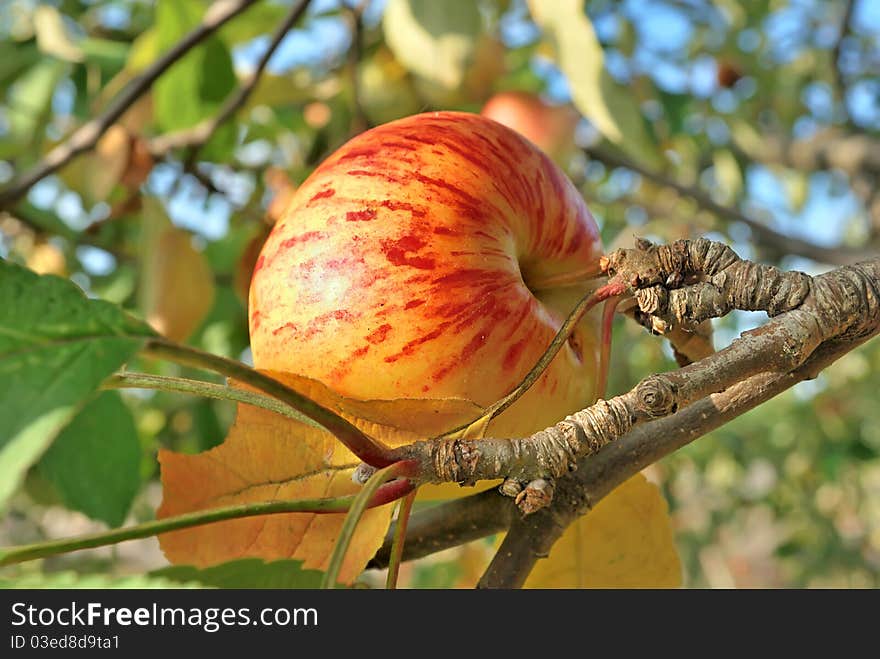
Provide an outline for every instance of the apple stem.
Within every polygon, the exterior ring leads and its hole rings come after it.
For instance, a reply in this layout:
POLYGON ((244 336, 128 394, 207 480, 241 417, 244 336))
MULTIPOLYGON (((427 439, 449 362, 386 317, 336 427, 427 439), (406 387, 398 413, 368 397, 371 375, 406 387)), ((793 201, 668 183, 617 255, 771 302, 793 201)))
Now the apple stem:
POLYGON ((413 476, 417 474, 418 465, 415 461, 407 460, 401 460, 379 470, 374 473, 364 485, 362 489, 356 496, 349 509, 335 544, 328 567, 322 578, 321 588, 327 589, 335 587, 348 548, 351 543, 357 526, 363 514, 381 487, 390 481, 398 483, 399 496, 404 496, 415 489, 415 485, 405 477, 413 476))
POLYGON ((527 279, 526 283, 529 289, 533 292, 549 289, 570 286, 580 285, 592 280, 605 276, 600 267, 597 260, 595 264, 581 270, 551 275, 541 279, 535 280, 531 278, 527 279))
POLYGON ((396 589, 400 565, 401 565, 408 524, 416 494, 416 490, 414 490, 402 499, 399 505, 395 529, 390 553, 386 583, 386 589, 396 589))
POLYGON ((487 421, 496 417, 508 408, 526 392, 540 377, 566 342, 585 313, 601 302, 621 294, 626 291, 626 286, 621 282, 615 279, 582 298, 563 323, 556 335, 540 358, 519 384, 509 394, 483 410, 482 414, 477 418, 456 427, 439 436, 441 438, 448 438, 457 435, 480 421, 487 421))
POLYGON ((605 399, 607 392, 607 385, 610 366, 613 332, 612 333, 614 316, 617 307, 622 298, 620 295, 607 299, 605 302, 603 310, 599 367, 597 376, 596 387, 596 399, 605 399))
POLYGON ((143 352, 151 357, 165 359, 196 368, 216 372, 254 387, 292 407, 330 432, 361 460, 375 467, 387 467, 397 460, 389 449, 331 410, 320 405, 273 378, 240 362, 160 338, 147 341, 143 352))

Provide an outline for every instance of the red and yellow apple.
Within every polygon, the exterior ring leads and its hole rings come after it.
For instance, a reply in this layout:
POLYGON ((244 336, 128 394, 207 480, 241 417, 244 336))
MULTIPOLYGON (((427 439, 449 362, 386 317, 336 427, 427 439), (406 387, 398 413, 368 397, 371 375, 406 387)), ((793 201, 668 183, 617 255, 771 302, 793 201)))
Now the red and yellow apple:
POLYGON ((575 149, 574 139, 579 115, 570 105, 550 105, 536 95, 525 91, 503 91, 489 98, 480 113, 513 129, 528 139, 551 157, 555 162, 564 165, 575 149))
MULTIPOLYGON (((337 150, 299 187, 270 234, 257 261, 250 289, 249 322, 254 363, 257 368, 303 375, 317 380, 344 396, 358 399, 465 398, 485 407, 513 389, 543 353, 574 304, 594 284, 601 248, 598 229, 579 192, 548 156, 511 129, 477 114, 437 112, 406 117, 362 133, 337 150)), ((598 354, 598 315, 589 313, 537 383, 489 427, 493 436, 519 436, 546 427, 594 400, 598 354)))

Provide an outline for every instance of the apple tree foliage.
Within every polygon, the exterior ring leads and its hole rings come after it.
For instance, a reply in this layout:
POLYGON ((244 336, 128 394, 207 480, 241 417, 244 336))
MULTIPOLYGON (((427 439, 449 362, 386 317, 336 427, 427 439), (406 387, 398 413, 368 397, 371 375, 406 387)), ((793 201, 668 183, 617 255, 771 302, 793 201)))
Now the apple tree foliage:
MULTIPOLYGON (((0 516, 0 546, 10 546, 153 520, 159 500, 159 450, 195 455, 221 443, 234 422, 234 402, 158 390, 107 388, 107 379, 119 370, 191 378, 205 374, 143 355, 139 350, 158 333, 216 355, 248 361, 247 287, 256 254, 285 199, 331 151, 368 126, 433 108, 477 111, 496 91, 521 90, 573 106, 582 117, 566 169, 591 206, 608 248, 629 244, 634 233, 660 241, 702 235, 729 242, 743 257, 817 273, 849 251, 880 246, 880 9, 870 0, 608 2, 604 0, 312 1, 231 116, 204 135, 186 136, 219 115, 252 73, 294 3, 287 0, 262 0, 199 40, 126 107, 88 148, 13 197, 2 193, 82 125, 101 114, 134 80, 202 23, 209 3, 199 0, 8 1, 0 4, 0 516)), ((654 465, 647 472, 667 499, 686 586, 880 586, 880 407, 876 405, 880 352, 875 341, 853 352, 827 371, 654 465)), ((314 587, 321 575, 295 561, 234 560, 206 570, 167 566, 152 540, 144 540, 114 554, 95 550, 0 569, 0 585, 178 585, 314 587), (145 574, 120 583, 108 576, 121 566, 145 574)), ((623 392, 648 373, 675 367, 666 344, 622 317, 616 327, 609 392, 623 392)), ((416 588, 473 585, 496 541, 490 538, 440 558, 422 559, 403 571, 402 583, 416 588)), ((737 312, 714 324, 717 346, 762 320, 737 312)))

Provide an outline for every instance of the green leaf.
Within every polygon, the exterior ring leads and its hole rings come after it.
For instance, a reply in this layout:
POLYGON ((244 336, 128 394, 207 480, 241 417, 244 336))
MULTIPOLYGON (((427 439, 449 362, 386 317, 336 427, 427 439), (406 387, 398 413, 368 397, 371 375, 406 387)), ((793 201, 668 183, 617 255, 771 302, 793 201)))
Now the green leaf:
POLYGON ((101 574, 81 574, 74 572, 59 572, 47 574, 32 573, 10 578, 0 578, 0 589, 161 589, 198 588, 198 585, 190 584, 142 575, 116 576, 101 574))
MULTIPOLYGON (((189 128, 216 114, 229 93, 236 87, 237 81, 230 53, 222 41, 213 35, 194 48, 169 69, 154 85, 154 107, 156 120, 161 130, 168 132, 189 128)), ((156 12, 156 26, 158 30, 158 50, 165 53, 201 21, 205 4, 196 0, 160 0, 156 12)), ((225 159, 234 143, 235 133, 233 124, 227 124, 216 133, 203 152, 207 158, 225 159)))
POLYGON ((89 299, 71 282, 52 276, 42 276, 0 259, 0 505, 4 504, 15 490, 29 467, 37 461, 60 431, 72 418, 105 378, 117 369, 137 351, 144 339, 156 335, 149 327, 109 303, 89 299))
POLYGON ((302 569, 302 560, 280 560, 267 563, 257 558, 240 559, 202 569, 191 566, 174 566, 151 572, 149 576, 187 583, 197 583, 205 586, 230 589, 312 589, 320 587, 323 572, 316 570, 302 569))
POLYGON ((444 2, 433 0, 389 0, 383 18, 383 29, 387 44, 399 62, 410 71, 446 89, 454 89, 462 84, 468 66, 475 54, 477 37, 481 31, 481 19, 477 4, 471 0, 448 0, 444 2))
POLYGON ((6 87, 25 70, 40 60, 42 56, 34 42, 22 43, 17 43, 13 41, 5 40, 0 42, 0 86, 6 87))
POLYGON ((87 61, 98 65, 105 71, 114 73, 122 69, 126 64, 130 47, 128 43, 90 37, 81 41, 79 45, 87 61))
POLYGON ((809 197, 810 189, 810 184, 809 177, 803 173, 786 169, 775 172, 782 183, 784 189, 788 197, 788 205, 792 212, 797 213, 801 213, 809 197))
POLYGON ((553 2, 541 2, 529 0, 528 4, 532 16, 554 47, 556 63, 567 78, 571 90, 572 100, 580 112, 592 122, 605 138, 614 143, 640 161, 658 167, 660 160, 656 145, 647 129, 636 98, 624 87, 615 81, 605 69, 604 52, 589 19, 584 11, 582 0, 557 0, 553 2))
POLYGON ((69 34, 62 15, 56 8, 48 5, 40 5, 34 10, 32 19, 37 42, 39 49, 46 54, 71 62, 81 62, 84 58, 83 52, 73 37, 69 34))
POLYGON ((219 239, 208 243, 204 250, 204 254, 214 272, 222 274, 233 274, 237 265, 242 253, 250 241, 262 231, 262 227, 251 223, 244 223, 230 228, 226 235, 219 239))
POLYGON ((661 102, 668 127, 668 134, 673 135, 678 134, 684 130, 684 122, 687 115, 691 108, 692 96, 688 94, 681 94, 666 92, 660 89, 658 96, 661 102))
POLYGON ((51 445, 38 464, 41 475, 52 484, 67 507, 114 527, 122 524, 133 500, 139 489, 141 452, 133 417, 118 393, 107 390, 87 404, 51 445))
POLYGON ((35 134, 47 121, 52 97, 57 84, 68 68, 67 63, 51 58, 42 58, 15 81, 9 95, 7 115, 9 124, 9 132, 4 140, 19 145, 31 143, 40 143, 35 134))
POLYGON ((288 6, 265 0, 248 9, 246 16, 243 20, 234 20, 227 23, 220 28, 218 32, 221 39, 228 45, 234 45, 249 41, 259 36, 272 33, 285 18, 290 9, 288 6))
POLYGON ((52 212, 36 207, 27 201, 19 202, 18 207, 28 220, 41 229, 51 234, 61 236, 74 241, 77 237, 77 232, 73 230, 56 215, 52 212))

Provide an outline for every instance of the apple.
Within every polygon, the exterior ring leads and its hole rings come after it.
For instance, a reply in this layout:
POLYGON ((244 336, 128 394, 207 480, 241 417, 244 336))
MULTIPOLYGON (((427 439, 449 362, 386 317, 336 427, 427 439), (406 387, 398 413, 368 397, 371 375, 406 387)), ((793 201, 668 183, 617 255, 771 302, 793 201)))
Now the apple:
POLYGON ((482 108, 481 114, 512 128, 531 141, 560 165, 565 165, 575 149, 574 141, 576 128, 580 118, 579 114, 569 105, 550 105, 534 94, 523 91, 504 91, 493 95, 482 108))
MULTIPOLYGON (((255 367, 301 375, 318 380, 343 396, 359 399, 465 398, 485 407, 514 388, 542 354, 579 297, 595 287, 601 250, 598 229, 580 193, 551 159, 516 132, 477 113, 433 112, 398 119, 358 135, 331 155, 299 186, 263 247, 254 269, 249 296, 249 327, 255 367)), ((488 428, 494 436, 521 436, 541 429, 594 401, 599 351, 599 314, 588 314, 537 383, 488 428)))

